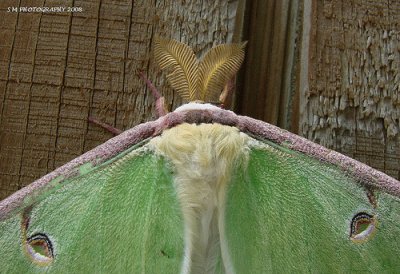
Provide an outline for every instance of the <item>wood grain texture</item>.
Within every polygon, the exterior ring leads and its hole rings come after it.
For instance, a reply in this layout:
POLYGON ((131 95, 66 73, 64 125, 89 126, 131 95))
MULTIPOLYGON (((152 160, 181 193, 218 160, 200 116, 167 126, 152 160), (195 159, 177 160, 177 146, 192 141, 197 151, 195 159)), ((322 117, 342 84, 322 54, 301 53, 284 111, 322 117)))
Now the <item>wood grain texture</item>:
POLYGON ((296 130, 297 126, 292 122, 297 114, 293 110, 293 95, 296 89, 295 79, 298 50, 297 41, 301 25, 299 21, 301 9, 301 1, 279 0, 264 1, 255 0, 247 2, 244 24, 244 40, 248 40, 247 52, 243 72, 240 78, 235 109, 237 113, 250 116, 279 126, 283 128, 296 130))
POLYGON ((400 136, 399 132, 400 118, 400 1, 365 1, 357 0, 343 1, 339 0, 325 1, 305 1, 300 84, 300 133, 310 139, 353 157, 396 178, 400 178, 400 136))
POLYGON ((189 44, 201 55, 214 45, 230 42, 235 34, 235 16, 239 0, 231 1, 196 0, 192 1, 72 0, 6 0, 0 2, 0 94, 0 200, 15 191, 72 159, 109 139, 112 135, 86 121, 90 116, 121 129, 126 129, 142 122, 154 119, 154 101, 144 84, 136 75, 138 70, 145 72, 166 98, 167 105, 170 110, 181 104, 181 100, 170 88, 152 58, 152 39, 155 34, 168 38, 173 38, 189 44), (44 6, 82 7, 83 11, 72 13, 34 13, 8 12, 8 7, 40 7, 44 6))

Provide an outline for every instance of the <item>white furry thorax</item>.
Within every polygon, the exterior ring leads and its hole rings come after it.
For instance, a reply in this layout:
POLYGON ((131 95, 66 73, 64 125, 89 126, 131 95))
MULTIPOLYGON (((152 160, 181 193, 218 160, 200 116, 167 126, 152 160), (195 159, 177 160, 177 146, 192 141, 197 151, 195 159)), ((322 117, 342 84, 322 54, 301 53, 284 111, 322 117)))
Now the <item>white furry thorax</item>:
MULTIPOLYGON (((175 109, 174 112, 186 111, 191 110, 221 110, 221 108, 217 106, 207 103, 191 102, 186 104, 185 104, 175 109)), ((226 110, 224 110, 230 112, 232 111, 226 110)))
POLYGON ((174 181, 176 191, 181 207, 184 219, 185 243, 185 252, 182 264, 182 273, 213 273, 220 255, 221 255, 226 273, 233 273, 225 238, 224 218, 226 186, 231 179, 231 175, 241 162, 247 161, 248 155, 247 145, 249 138, 246 134, 240 133, 237 128, 218 124, 182 124, 164 131, 162 135, 151 140, 150 144, 156 152, 167 158, 172 165, 175 174, 174 181))

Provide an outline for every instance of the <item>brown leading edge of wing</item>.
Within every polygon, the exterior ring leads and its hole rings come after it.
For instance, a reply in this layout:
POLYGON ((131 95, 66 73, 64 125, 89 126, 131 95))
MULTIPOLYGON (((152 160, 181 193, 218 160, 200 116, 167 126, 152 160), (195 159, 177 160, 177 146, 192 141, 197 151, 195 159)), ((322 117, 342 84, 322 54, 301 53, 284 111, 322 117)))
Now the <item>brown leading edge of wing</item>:
POLYGON ((299 136, 262 121, 257 120, 249 117, 237 115, 230 111, 213 107, 209 109, 197 109, 183 110, 172 112, 153 121, 138 125, 126 131, 78 157, 25 187, 0 202, 0 220, 7 218, 9 214, 23 203, 25 198, 31 194, 45 188, 50 182, 60 176, 63 176, 63 180, 77 175, 76 168, 86 163, 91 163, 94 167, 104 162, 122 152, 131 146, 136 144, 148 138, 160 135, 164 129, 170 128, 183 123, 219 123, 225 125, 237 127, 241 131, 252 135, 262 139, 266 139, 284 147, 300 152, 324 162, 330 163, 340 167, 343 171, 352 176, 361 184, 374 189, 379 189, 395 196, 400 197, 400 182, 393 178, 356 160, 324 147, 299 136))

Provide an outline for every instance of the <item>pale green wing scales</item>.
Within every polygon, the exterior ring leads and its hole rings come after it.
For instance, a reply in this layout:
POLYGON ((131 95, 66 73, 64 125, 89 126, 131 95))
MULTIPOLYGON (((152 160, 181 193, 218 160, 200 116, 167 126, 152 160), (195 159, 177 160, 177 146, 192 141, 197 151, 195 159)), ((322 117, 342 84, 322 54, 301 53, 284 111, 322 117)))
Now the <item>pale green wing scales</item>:
POLYGON ((183 225, 179 206, 172 183, 171 172, 163 159, 157 156, 145 145, 122 154, 94 168, 87 168, 84 173, 61 181, 50 190, 40 193, 37 200, 30 206, 15 212, 0 223, 0 244, 2 251, 0 270, 5 273, 26 273, 47 271, 57 273, 179 273, 184 249, 183 234, 183 225), (51 252, 44 250, 51 245, 51 252), (33 248, 33 252, 27 252, 28 248, 33 248), (44 239, 49 243, 43 244, 44 239))
POLYGON ((365 187, 353 177, 345 173, 338 167, 272 143, 255 141, 251 147, 248 164, 237 171, 227 191, 226 220, 227 245, 236 273, 245 273, 249 269, 254 273, 319 273, 323 272, 342 273, 388 273, 400 268, 400 261, 397 254, 400 249, 400 199, 384 192, 365 187))

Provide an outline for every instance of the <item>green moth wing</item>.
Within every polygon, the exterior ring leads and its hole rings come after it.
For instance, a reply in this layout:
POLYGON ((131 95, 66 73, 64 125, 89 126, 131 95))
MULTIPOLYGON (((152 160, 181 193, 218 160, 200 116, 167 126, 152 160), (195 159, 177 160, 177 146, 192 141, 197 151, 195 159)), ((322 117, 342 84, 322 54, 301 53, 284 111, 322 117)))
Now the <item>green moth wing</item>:
POLYGON ((2 271, 18 273, 40 272, 175 273, 226 273, 311 272, 392 272, 399 268, 398 256, 400 249, 398 238, 400 231, 400 182, 359 162, 268 124, 205 104, 187 104, 155 121, 140 125, 120 135, 33 183, 0 203, 0 233, 1 255, 0 266, 2 271))
MULTIPOLYGON (((9 210, 8 214, 3 214, 0 224, 1 270, 7 273, 49 272, 64 273, 86 273, 90 272, 103 273, 175 273, 179 272, 183 254, 183 225, 178 203, 175 197, 170 170, 162 159, 155 156, 144 142, 126 149, 94 166, 89 161, 70 169, 62 168, 54 178, 49 180, 45 179, 45 184, 24 197, 16 208, 10 208, 11 203, 2 203, 2 213, 9 210)), ((91 161, 100 160, 101 151, 108 146, 103 146, 93 154, 86 155, 91 161)), ((14 201, 20 197, 14 195, 14 201)))
POLYGON ((247 269, 252 269, 252 273, 318 273, 322 272, 327 273, 375 273, 392 272, 400 267, 399 253, 400 245, 396 235, 400 235, 400 199, 378 188, 362 184, 353 174, 344 172, 340 167, 282 147, 268 141, 258 141, 254 140, 246 167, 237 172, 227 191, 226 220, 226 236, 234 267, 237 273, 245 273, 247 269))

